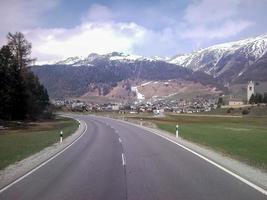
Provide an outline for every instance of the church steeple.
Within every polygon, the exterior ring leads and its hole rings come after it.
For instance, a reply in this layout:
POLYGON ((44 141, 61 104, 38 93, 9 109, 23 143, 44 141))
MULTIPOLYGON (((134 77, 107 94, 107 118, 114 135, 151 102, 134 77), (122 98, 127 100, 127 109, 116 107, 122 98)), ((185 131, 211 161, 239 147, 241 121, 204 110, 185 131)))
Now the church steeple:
POLYGON ((255 86, 253 81, 249 81, 247 87, 247 101, 248 103, 251 97, 253 93, 254 95, 254 90, 255 86))

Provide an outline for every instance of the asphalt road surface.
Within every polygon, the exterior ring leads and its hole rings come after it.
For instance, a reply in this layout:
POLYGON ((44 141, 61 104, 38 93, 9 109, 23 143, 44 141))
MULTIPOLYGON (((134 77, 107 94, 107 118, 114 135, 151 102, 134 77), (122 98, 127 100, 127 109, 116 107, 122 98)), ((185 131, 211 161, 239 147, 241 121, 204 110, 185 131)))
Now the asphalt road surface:
POLYGON ((267 199, 267 196, 193 154, 178 146, 158 136, 140 128, 110 119, 90 116, 77 116, 75 117, 86 122, 88 128, 84 135, 73 145, 61 154, 25 178, 1 193, 0 200, 39 200, 43 199, 62 200, 165 200, 248 200, 267 199))

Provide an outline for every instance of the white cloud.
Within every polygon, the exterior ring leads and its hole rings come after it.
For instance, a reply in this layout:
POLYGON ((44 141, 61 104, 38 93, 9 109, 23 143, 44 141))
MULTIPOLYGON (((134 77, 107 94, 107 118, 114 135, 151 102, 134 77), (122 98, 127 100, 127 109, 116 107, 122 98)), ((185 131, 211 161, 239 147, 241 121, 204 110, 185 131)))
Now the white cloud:
POLYGON ((111 10, 107 7, 103 5, 99 4, 94 4, 88 9, 87 13, 82 16, 82 21, 85 22, 91 21, 92 22, 104 22, 111 21, 114 17, 114 15, 111 10))
POLYGON ((85 56, 93 52, 102 54, 114 51, 120 51, 148 56, 155 55, 173 55, 179 52, 189 51, 194 47, 204 47, 219 41, 228 40, 235 36, 239 36, 258 21, 258 27, 267 27, 262 25, 265 14, 264 4, 267 0, 223 0, 219 1, 213 0, 192 0, 190 4, 183 10, 177 10, 177 14, 163 12, 171 7, 164 2, 166 8, 162 10, 160 6, 152 6, 146 7, 142 10, 112 6, 112 10, 107 6, 99 4, 94 4, 89 7, 88 11, 82 14, 80 22, 76 27, 70 28, 46 28, 42 27, 42 23, 43 17, 47 12, 56 7, 61 0, 0 0, 0 22, 1 26, 0 35, 0 39, 9 31, 24 30, 26 37, 33 45, 33 56, 38 58, 39 62, 51 61, 73 56, 85 56), (253 5, 256 10, 250 10, 253 5), (261 10, 259 15, 256 11, 261 10))
POLYGON ((40 22, 40 18, 44 12, 49 10, 57 6, 59 2, 59 0, 44 0, 46 1, 40 0, 1 0, 0 5, 0 23, 1 25, 0 36, 4 34, 5 35, 10 31, 12 32, 27 28, 29 28, 38 25, 40 22))
POLYGON ((219 22, 217 21, 228 19, 236 14, 237 14, 239 5, 241 0, 224 0, 220 1, 208 0, 199 0, 195 1, 186 8, 184 17, 185 21, 191 24, 206 24, 212 22, 219 22))
POLYGON ((224 22, 217 27, 213 28, 208 28, 204 26, 196 26, 181 33, 182 38, 187 39, 202 40, 204 39, 208 41, 211 40, 217 39, 226 38, 237 35, 239 33, 248 27, 253 23, 247 21, 239 20, 234 21, 230 20, 225 22, 224 22))
POLYGON ((81 24, 73 28, 67 29, 63 28, 51 29, 40 28, 36 29, 30 29, 24 32, 29 41, 33 42, 33 57, 37 57, 39 63, 42 63, 62 59, 73 56, 86 56, 91 53, 96 53, 103 54, 115 51, 145 55, 163 54, 176 44, 174 41, 175 35, 172 28, 166 28, 162 30, 156 31, 144 27, 132 22, 125 22, 123 23, 112 21, 113 16, 117 13, 112 13, 110 9, 101 5, 95 4, 91 6, 86 14, 82 16, 81 24))
POLYGON ((30 30, 25 32, 26 37, 33 43, 33 56, 38 58, 38 62, 49 61, 64 58, 72 56, 87 56, 88 54, 93 52, 102 54, 114 51, 119 51, 131 53, 133 51, 132 46, 142 40, 147 31, 144 28, 133 23, 96 23, 86 22, 88 23, 83 23, 73 29, 38 29, 30 30))
POLYGON ((183 25, 184 29, 181 33, 182 38, 185 38, 194 40, 198 43, 204 43, 216 39, 228 38, 234 36, 235 36, 243 31, 253 24, 250 20, 243 19, 240 16, 240 10, 245 7, 249 3, 251 3, 251 0, 225 0, 221 1, 207 0, 196 0, 186 8, 185 13, 183 18, 184 20, 183 25))

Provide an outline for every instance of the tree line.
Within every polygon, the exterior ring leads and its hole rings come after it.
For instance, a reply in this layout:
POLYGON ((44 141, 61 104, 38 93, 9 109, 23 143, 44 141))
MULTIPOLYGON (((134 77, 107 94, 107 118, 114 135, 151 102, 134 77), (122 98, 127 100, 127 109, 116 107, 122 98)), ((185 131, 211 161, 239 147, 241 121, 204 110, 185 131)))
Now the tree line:
POLYGON ((13 33, 15 34, 9 33, 7 36, 7 44, 1 47, 0 52, 0 119, 5 120, 21 120, 30 119, 28 120, 37 119, 43 117, 48 114, 49 98, 47 91, 44 87, 39 81, 38 77, 31 72, 29 66, 36 60, 31 58, 31 43, 27 41, 23 34, 19 32, 13 33))
POLYGON ((267 93, 265 93, 262 95, 261 93, 257 93, 254 95, 253 93, 251 96, 249 102, 251 104, 266 103, 267 103, 267 93))

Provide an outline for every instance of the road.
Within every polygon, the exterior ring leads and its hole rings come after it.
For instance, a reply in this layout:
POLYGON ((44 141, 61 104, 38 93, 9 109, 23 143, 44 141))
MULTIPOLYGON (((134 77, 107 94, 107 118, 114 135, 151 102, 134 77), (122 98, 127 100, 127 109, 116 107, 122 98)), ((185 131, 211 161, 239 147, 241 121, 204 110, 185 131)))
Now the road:
POLYGON ((265 195, 188 151, 154 134, 140 128, 111 119, 91 116, 77 116, 75 117, 86 122, 87 126, 87 130, 83 136, 73 145, 61 154, 22 180, 8 188, 0 194, 0 200, 43 200, 86 200, 162 200, 175 200, 179 199, 184 200, 239 200, 254 200, 267 199, 265 195))

